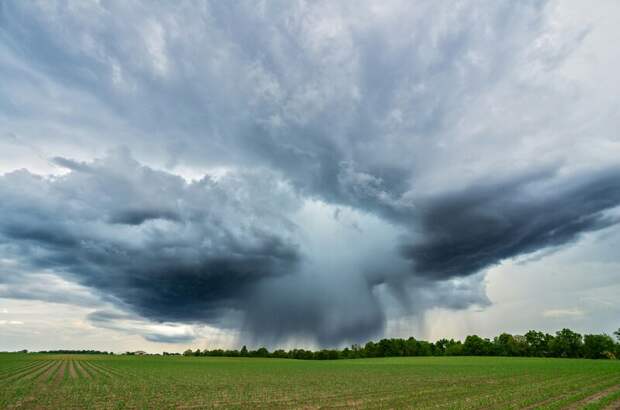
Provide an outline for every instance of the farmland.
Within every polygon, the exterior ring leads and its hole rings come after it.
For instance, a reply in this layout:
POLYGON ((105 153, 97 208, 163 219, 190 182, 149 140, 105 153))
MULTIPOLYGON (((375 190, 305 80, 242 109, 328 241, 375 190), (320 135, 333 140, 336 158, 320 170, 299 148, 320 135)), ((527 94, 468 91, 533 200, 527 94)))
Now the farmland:
POLYGON ((329 361, 307 361, 283 359, 137 356, 11 354, 0 354, 0 408, 257 408, 319 408, 323 407, 394 408, 411 407, 420 408, 617 408, 620 404, 620 360, 553 359, 486 357, 437 357, 385 358, 329 361))

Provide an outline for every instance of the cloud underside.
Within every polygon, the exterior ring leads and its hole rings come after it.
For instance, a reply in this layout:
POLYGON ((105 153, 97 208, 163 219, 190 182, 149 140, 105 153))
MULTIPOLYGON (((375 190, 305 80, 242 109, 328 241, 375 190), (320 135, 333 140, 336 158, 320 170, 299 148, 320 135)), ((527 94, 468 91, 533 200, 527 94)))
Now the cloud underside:
MULTIPOLYGON (((0 231, 3 254, 20 263, 21 271, 48 272, 92 290, 127 312, 160 323, 202 323, 225 327, 241 327, 255 338, 273 343, 292 337, 315 339, 325 345, 364 338, 382 332, 387 317, 376 289, 383 286, 410 311, 435 306, 460 308, 487 302, 477 278, 463 290, 448 283, 451 278, 468 277, 504 259, 575 241, 579 234, 611 226, 616 220, 604 213, 620 203, 620 172, 612 170, 572 179, 570 184, 550 183, 548 174, 521 177, 510 181, 495 182, 420 200, 420 207, 401 209, 391 222, 416 227, 418 233, 401 237, 400 253, 377 266, 355 272, 330 272, 332 276, 310 271, 309 256, 301 245, 304 227, 287 218, 278 206, 288 201, 293 211, 304 201, 290 185, 283 185, 270 173, 231 174, 216 180, 208 177, 192 182, 139 164, 123 149, 103 159, 74 167, 65 175, 45 178, 21 170, 0 177, 0 193, 2 197, 0 231), (423 292, 432 292, 436 297, 424 300, 423 292)), ((180 342, 195 336, 188 333, 157 335, 142 331, 148 340, 180 342)), ((4 291, 4 295, 28 298, 28 286, 18 293, 19 279, 4 291)), ((112 329, 113 318, 93 315, 92 323, 112 329)), ((41 298, 30 286, 31 297, 41 298)), ((37 278, 25 276, 30 284, 37 278)))
POLYGON ((75 4, 0 2, 0 76, 6 80, 0 91, 0 168, 12 171, 0 175, 0 296, 62 302, 98 308, 89 320, 97 326, 144 335, 148 340, 180 343, 200 336, 184 325, 205 324, 246 333, 271 344, 299 338, 330 346, 380 335, 395 315, 418 315, 433 307, 456 309, 488 304, 483 281, 485 270, 507 259, 576 243, 582 234, 614 226, 620 201, 620 176, 615 72, 614 65, 595 62, 615 53, 589 35, 597 27, 565 18, 555 2, 501 2, 448 4, 434 1, 370 2, 363 7, 344 2, 283 3, 205 2, 176 5, 115 2, 75 4))
POLYGON ((617 218, 604 212, 620 204, 620 169, 612 169, 596 174, 576 177, 567 182, 545 184, 540 175, 531 176, 488 186, 479 186, 440 196, 427 205, 423 205, 419 213, 422 239, 419 243, 402 246, 402 255, 414 262, 416 273, 435 278, 446 278, 470 275, 508 258, 537 251, 549 247, 561 246, 574 241, 580 233, 602 229, 617 223, 617 218))

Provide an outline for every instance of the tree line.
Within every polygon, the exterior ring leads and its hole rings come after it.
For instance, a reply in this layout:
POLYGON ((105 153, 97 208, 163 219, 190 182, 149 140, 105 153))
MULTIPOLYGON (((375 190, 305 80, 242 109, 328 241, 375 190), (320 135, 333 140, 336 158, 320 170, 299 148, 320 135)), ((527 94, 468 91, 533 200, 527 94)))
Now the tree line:
MULTIPOLYGON (((38 353, 45 354, 90 354, 88 355, 96 354, 109 355, 113 355, 113 353, 111 352, 95 350, 66 350, 60 349, 62 350, 46 350, 38 351, 38 353)), ((24 350, 20 352, 28 353, 27 352, 29 351, 25 350, 24 350)))
POLYGON ((186 350, 182 355, 187 356, 259 357, 268 358, 284 358, 308 360, 327 360, 384 357, 421 356, 502 356, 525 357, 544 357, 610 359, 620 358, 620 328, 614 334, 617 340, 606 334, 580 334, 565 328, 555 333, 555 335, 532 330, 522 335, 514 335, 503 333, 491 339, 473 335, 467 336, 464 341, 443 339, 433 342, 418 340, 412 337, 405 339, 399 338, 383 339, 377 342, 371 341, 362 346, 357 344, 341 349, 324 349, 316 351, 301 349, 294 349, 286 351, 281 349, 270 352, 264 347, 249 351, 245 345, 239 350, 206 349, 186 350))

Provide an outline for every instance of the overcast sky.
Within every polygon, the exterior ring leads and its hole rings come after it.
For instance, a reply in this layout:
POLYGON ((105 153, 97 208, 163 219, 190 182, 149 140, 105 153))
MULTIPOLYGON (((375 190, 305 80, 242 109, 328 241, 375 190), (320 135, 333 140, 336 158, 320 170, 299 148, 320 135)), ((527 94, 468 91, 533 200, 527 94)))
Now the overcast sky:
POLYGON ((520 334, 532 328, 552 332, 567 326, 581 332, 611 332, 620 326, 620 86, 619 2, 615 1, 235 1, 6 1, 0 2, 0 350, 74 348, 114 350, 180 351, 188 347, 332 347, 384 337, 459 338, 474 333, 489 337, 504 331, 520 334))

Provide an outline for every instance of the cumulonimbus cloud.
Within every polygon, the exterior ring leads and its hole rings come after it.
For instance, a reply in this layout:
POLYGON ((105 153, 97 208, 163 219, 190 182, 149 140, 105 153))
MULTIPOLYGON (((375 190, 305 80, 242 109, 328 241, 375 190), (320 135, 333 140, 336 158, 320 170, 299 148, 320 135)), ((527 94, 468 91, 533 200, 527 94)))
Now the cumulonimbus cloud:
POLYGON ((189 183, 178 177, 141 166, 122 151, 106 159, 72 171, 64 176, 45 178, 21 171, 1 176, 0 191, 4 199, 0 207, 3 217, 0 223, 0 235, 7 254, 27 264, 30 269, 50 269, 84 285, 112 295, 136 312, 156 320, 214 321, 228 309, 238 309, 252 287, 257 283, 270 277, 294 274, 299 260, 299 251, 292 238, 292 224, 263 203, 259 204, 259 189, 266 189, 272 195, 277 189, 260 177, 217 182, 207 178, 189 183), (242 198, 252 190, 258 190, 249 198, 242 198))
POLYGON ((54 274, 92 290, 124 310, 156 322, 200 322, 238 327, 272 343, 295 336, 328 345, 380 335, 391 315, 380 293, 386 290, 411 314, 436 306, 458 309, 487 302, 480 272, 504 259, 574 242, 583 234, 608 227, 616 222, 606 212, 620 204, 616 107, 609 95, 618 95, 613 64, 580 64, 611 53, 599 43, 582 53, 592 26, 564 22, 554 2, 445 3, 436 1, 269 3, 186 2, 179 6, 111 1, 64 8, 53 3, 0 2, 0 77, 8 79, 0 91, 0 157, 6 169, 33 168, 10 155, 16 152, 41 166, 65 173, 54 176, 22 170, 0 176, 0 255, 16 263, 0 282, 5 295, 53 300, 62 292, 44 292, 43 286, 18 286, 34 274, 54 274), (360 222, 354 238, 335 236, 321 248, 308 249, 304 237, 326 220, 297 220, 297 211, 313 201, 375 219, 393 230, 394 244, 360 222), (178 175, 184 170, 200 176, 219 166, 225 174, 188 181, 178 175), (97 159, 103 151, 125 144, 141 162, 122 151, 97 159), (360 241, 374 243, 361 251, 360 241))
MULTIPOLYGON (((386 311, 375 289, 382 284, 408 309, 419 311, 434 306, 458 308, 487 303, 478 278, 469 285, 449 285, 452 277, 468 277, 503 259, 574 241, 581 233, 604 228, 616 222, 603 213, 620 203, 620 174, 616 169, 571 179, 570 186, 547 181, 551 174, 543 173, 487 184, 430 199, 420 207, 397 208, 384 215, 408 230, 419 227, 416 242, 374 266, 346 272, 351 266, 342 265, 328 274, 311 271, 307 259, 312 257, 301 247, 303 231, 291 218, 303 200, 291 187, 266 171, 190 181, 139 164, 123 149, 101 160, 77 165, 72 161, 55 161, 70 166, 70 172, 60 176, 41 177, 22 170, 0 177, 1 212, 0 237, 3 255, 17 261, 20 267, 12 276, 12 287, 19 286, 19 271, 47 271, 92 290, 134 316, 121 315, 124 319, 141 317, 160 323, 199 323, 240 328, 260 340, 274 344, 293 336, 313 339, 326 346, 379 334, 385 326, 386 311), (406 260, 412 260, 414 269, 406 269, 406 260)), ((181 342, 191 340, 195 335, 173 328, 170 335, 148 330, 150 325, 143 325, 149 340, 181 342)), ((113 328, 114 317, 97 313, 91 317, 93 324, 113 328)), ((71 301, 54 292, 45 294, 46 300, 71 301)), ((379 248, 376 258, 386 258, 379 248)))
POLYGON ((486 185, 481 184, 454 192, 446 193, 422 203, 416 213, 420 235, 418 243, 403 245, 402 255, 411 260, 417 274, 438 279, 471 275, 505 259, 551 247, 564 245, 574 241, 583 233, 603 229, 618 223, 618 219, 604 212, 620 205, 620 169, 612 168, 564 180, 549 179, 549 175, 537 173, 486 185))

